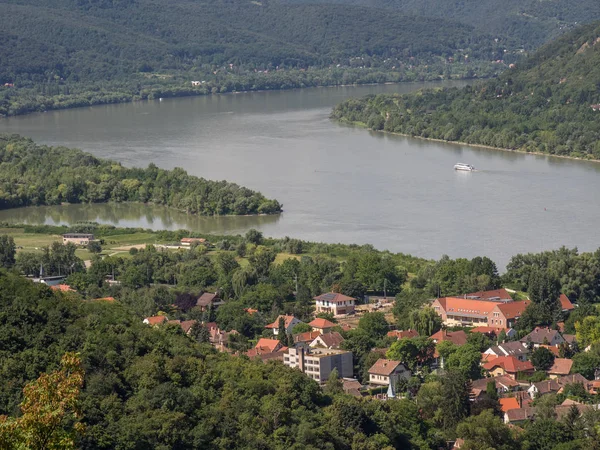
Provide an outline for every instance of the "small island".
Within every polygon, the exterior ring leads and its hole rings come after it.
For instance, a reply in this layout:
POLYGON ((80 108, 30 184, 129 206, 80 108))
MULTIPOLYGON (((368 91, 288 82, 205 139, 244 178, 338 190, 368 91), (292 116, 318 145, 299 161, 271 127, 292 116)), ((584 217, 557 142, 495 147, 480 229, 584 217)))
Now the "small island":
POLYGON ((193 214, 204 215, 241 215, 276 214, 282 212, 282 206, 277 200, 267 199, 260 193, 226 181, 212 181, 190 175, 183 169, 164 170, 151 163, 147 168, 128 168, 115 161, 97 158, 80 150, 61 147, 51 147, 38 145, 30 139, 15 135, 0 135, 0 209, 32 206, 57 205, 63 203, 139 202, 167 206, 193 214))

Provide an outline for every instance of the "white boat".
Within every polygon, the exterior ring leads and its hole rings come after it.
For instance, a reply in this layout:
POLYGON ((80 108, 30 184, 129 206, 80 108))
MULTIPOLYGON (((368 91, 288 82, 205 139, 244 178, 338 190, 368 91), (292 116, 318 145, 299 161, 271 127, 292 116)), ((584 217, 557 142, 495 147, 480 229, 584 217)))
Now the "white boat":
POLYGON ((454 169, 456 170, 465 171, 475 171, 475 167, 469 164, 459 163, 458 163, 454 165, 454 169))

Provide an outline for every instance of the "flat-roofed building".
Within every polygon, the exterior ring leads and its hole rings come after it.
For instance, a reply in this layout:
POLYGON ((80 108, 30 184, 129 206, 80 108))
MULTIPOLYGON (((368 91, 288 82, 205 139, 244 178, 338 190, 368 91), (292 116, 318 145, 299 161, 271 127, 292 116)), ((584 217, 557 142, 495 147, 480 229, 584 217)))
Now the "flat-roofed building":
POLYGON ((314 348, 306 349, 302 346, 289 348, 285 353, 283 358, 283 362, 287 367, 297 368, 311 378, 320 383, 327 381, 334 368, 337 369, 340 378, 348 378, 353 376, 353 357, 352 352, 341 350, 322 348, 314 348))
POLYGON ((81 245, 88 246, 89 242, 94 240, 94 235, 87 233, 67 233, 62 235, 63 239, 63 244, 72 243, 76 245, 81 245))

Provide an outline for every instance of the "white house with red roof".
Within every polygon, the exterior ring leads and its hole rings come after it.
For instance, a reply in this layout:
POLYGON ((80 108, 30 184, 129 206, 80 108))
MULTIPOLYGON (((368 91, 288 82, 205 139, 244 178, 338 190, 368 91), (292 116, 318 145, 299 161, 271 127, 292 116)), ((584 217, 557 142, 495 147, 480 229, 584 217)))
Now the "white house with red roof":
POLYGON ((282 318, 284 322, 284 326, 286 334, 291 334, 294 327, 302 322, 294 316, 290 315, 279 315, 276 320, 272 323, 265 326, 266 329, 272 329, 274 335, 277 336, 279 333, 279 323, 282 318))
POLYGON ((312 327, 313 331, 318 331, 322 333, 323 334, 330 332, 332 328, 338 326, 334 323, 328 320, 321 318, 315 318, 315 319, 308 324, 308 325, 312 327))

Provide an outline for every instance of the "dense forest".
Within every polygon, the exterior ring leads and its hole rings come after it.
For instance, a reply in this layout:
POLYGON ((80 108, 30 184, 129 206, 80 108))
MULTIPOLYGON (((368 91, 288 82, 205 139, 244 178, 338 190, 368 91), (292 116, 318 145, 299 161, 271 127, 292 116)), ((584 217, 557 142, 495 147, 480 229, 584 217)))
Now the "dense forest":
POLYGON ((225 181, 211 181, 188 175, 183 169, 163 170, 151 164, 145 169, 125 167, 114 161, 100 159, 76 149, 41 146, 28 139, 15 135, 0 135, 0 209, 34 205, 56 205, 64 202, 81 203, 124 202, 128 201, 159 204, 196 214, 207 215, 248 214, 273 214, 281 211, 281 205, 275 200, 268 200, 261 194, 225 181))
POLYGON ((594 0, 556 0, 545 2, 537 0, 504 0, 500 9, 496 0, 469 0, 457 1, 435 0, 284 0, 285 3, 294 4, 326 3, 348 5, 353 5, 401 11, 406 14, 424 17, 439 18, 454 21, 472 26, 477 30, 500 37, 510 36, 516 44, 530 50, 543 44, 567 30, 573 29, 577 25, 600 19, 600 4, 594 0))
POLYGON ((494 76, 521 55, 522 46, 515 41, 510 33, 500 35, 478 30, 473 26, 444 18, 409 15, 404 12, 359 6, 326 4, 289 5, 273 1, 255 1, 237 0, 218 2, 175 0, 166 5, 155 0, 97 1, 65 0, 50 2, 46 0, 3 0, 0 4, 5 18, 0 25, 0 115, 12 115, 60 108, 182 95, 201 95, 220 92, 344 84, 494 76), (192 89, 191 81, 205 82, 192 89))
POLYGON ((407 95, 381 95, 346 101, 335 108, 331 117, 345 121, 364 124, 370 128, 416 136, 533 152, 600 160, 600 124, 598 120, 600 97, 600 73, 597 69, 600 63, 600 24, 594 23, 580 28, 543 47, 531 57, 505 72, 499 78, 460 89, 429 90, 407 95))
MULTIPOLYGON (((283 311, 308 321, 312 316, 311 296, 333 288, 354 296, 382 291, 383 279, 397 296, 394 311, 399 327, 415 327, 424 337, 397 341, 386 336, 388 325, 382 312, 363 314, 356 329, 342 330, 345 348, 353 351, 358 380, 381 355, 375 349, 389 347, 388 356, 400 358, 412 367, 433 351, 433 344, 426 336, 441 326, 430 308, 420 308, 433 291, 449 295, 508 285, 528 292, 536 309, 526 315, 521 334, 542 323, 538 313, 550 304, 545 300, 565 290, 580 304, 564 326, 577 329, 578 339, 592 344, 592 350, 574 355, 575 368, 588 376, 600 363, 598 312, 592 303, 599 302, 600 253, 582 253, 566 249, 513 257, 504 275, 499 275, 495 264, 487 258, 428 261, 404 255, 378 251, 369 246, 318 244, 290 239, 267 239, 253 229, 244 236, 209 237, 216 247, 200 245, 181 251, 162 251, 153 246, 131 250, 129 256, 94 256, 89 270, 79 263, 66 281, 78 292, 58 292, 20 277, 30 259, 39 257, 50 271, 57 264, 78 263, 73 246, 58 243, 38 253, 16 252, 12 236, 0 236, 0 356, 0 443, 5 449, 40 448, 38 440, 67 449, 209 448, 316 449, 439 449, 460 436, 466 449, 547 450, 597 449, 598 411, 555 417, 553 407, 568 398, 588 402, 592 399, 572 384, 562 394, 544 396, 536 403, 539 413, 535 419, 512 429, 502 423, 498 400, 489 389, 485 398, 474 403, 469 400, 469 379, 481 378, 480 351, 493 343, 489 338, 472 332, 464 346, 437 346, 448 357, 446 370, 431 373, 422 367, 400 389, 403 398, 385 401, 353 397, 343 392, 341 381, 334 376, 323 386, 274 360, 268 363, 214 351, 201 331, 186 335, 177 324, 153 328, 141 323, 144 316, 166 312, 171 319, 215 321, 222 330, 238 329, 241 335, 229 344, 242 352, 258 337, 273 335, 263 327, 283 311), (227 302, 216 310, 199 311, 194 306, 198 293, 218 288, 227 302), (109 285, 104 278, 113 272, 121 285, 109 285), (589 326, 587 335, 577 323, 584 321, 589 326), (276 256, 284 253, 289 256, 276 262, 276 256), (295 273, 299 289, 294 295, 295 273), (248 315, 246 308, 258 310, 248 315)), ((70 231, 92 231, 103 240, 137 231, 82 223, 70 231)), ((189 232, 153 232, 160 241, 177 240, 189 232)), ((67 230, 63 227, 26 227, 28 233, 59 233, 67 230)))

